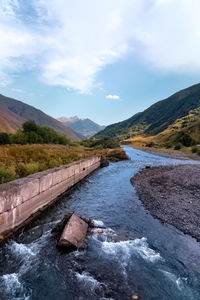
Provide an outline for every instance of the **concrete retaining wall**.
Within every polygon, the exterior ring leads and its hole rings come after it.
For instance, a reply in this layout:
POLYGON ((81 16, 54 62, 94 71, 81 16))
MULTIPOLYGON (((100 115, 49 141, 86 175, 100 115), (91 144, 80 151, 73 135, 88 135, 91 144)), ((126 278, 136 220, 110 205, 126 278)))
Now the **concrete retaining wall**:
POLYGON ((101 159, 100 157, 92 157, 68 165, 37 173, 24 178, 0 185, 0 231, 1 239, 24 224, 28 220, 32 218, 36 213, 52 203, 61 194, 98 168, 99 168, 101 159))

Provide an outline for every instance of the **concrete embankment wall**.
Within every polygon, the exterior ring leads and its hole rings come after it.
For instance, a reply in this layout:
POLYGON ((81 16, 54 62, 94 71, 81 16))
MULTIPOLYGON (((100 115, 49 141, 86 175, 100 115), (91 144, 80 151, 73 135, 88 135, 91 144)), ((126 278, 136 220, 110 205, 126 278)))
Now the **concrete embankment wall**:
POLYGON ((86 159, 64 166, 41 172, 4 184, 0 185, 0 232, 1 238, 5 237, 11 232, 17 229, 25 223, 41 210, 55 201, 56 197, 57 197, 85 177, 95 170, 100 167, 101 157, 91 157, 86 159))

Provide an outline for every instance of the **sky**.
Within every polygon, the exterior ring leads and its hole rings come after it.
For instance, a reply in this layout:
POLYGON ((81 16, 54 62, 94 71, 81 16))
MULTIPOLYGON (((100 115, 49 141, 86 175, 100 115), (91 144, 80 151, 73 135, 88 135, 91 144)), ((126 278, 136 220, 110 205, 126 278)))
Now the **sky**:
POLYGON ((46 113, 56 118, 63 116, 68 117, 76 115, 81 118, 89 118, 102 125, 107 125, 127 119, 136 113, 145 109, 154 103, 169 96, 179 90, 200 82, 200 0, 194 0, 51 0, 0 0, 0 94, 15 98, 42 110, 46 113))

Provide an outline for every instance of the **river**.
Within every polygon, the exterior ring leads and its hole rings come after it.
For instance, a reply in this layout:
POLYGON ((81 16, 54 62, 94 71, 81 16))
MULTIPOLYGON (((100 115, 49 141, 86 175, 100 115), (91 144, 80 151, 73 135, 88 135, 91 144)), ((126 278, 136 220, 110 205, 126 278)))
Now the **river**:
POLYGON ((0 299, 70 300, 75 299, 85 300, 96 299, 133 299, 132 297, 145 300, 180 300, 186 300, 200 299, 200 244, 194 239, 184 234, 172 226, 162 223, 154 218, 145 210, 134 189, 130 182, 132 176, 147 165, 154 166, 179 164, 189 162, 162 157, 124 146, 130 160, 115 163, 111 163, 109 167, 97 170, 87 178, 64 195, 52 207, 48 209, 38 218, 0 249, 0 299), (94 219, 97 225, 105 225, 104 234, 88 234, 82 250, 69 253, 60 252, 56 247, 56 242, 51 231, 60 218, 70 211, 74 211, 82 216, 94 219))

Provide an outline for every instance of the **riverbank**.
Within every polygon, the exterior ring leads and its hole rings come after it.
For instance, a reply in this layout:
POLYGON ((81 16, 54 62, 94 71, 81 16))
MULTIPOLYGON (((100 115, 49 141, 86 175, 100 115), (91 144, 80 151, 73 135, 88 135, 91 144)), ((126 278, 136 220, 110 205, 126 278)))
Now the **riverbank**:
POLYGON ((30 175, 39 172, 69 164, 76 161, 88 158, 94 156, 102 156, 106 159, 110 161, 117 161, 121 160, 128 159, 125 152, 122 148, 104 149, 87 148, 77 144, 73 146, 68 145, 46 144, 29 144, 25 145, 0 145, 0 184, 4 183, 30 175))
POLYGON ((200 155, 194 153, 181 151, 177 150, 167 149, 161 149, 150 147, 146 147, 140 146, 133 144, 128 145, 136 149, 142 150, 142 151, 157 155, 162 156, 169 158, 182 159, 188 159, 199 160, 200 162, 200 155))
POLYGON ((146 209, 148 209, 153 217, 160 219, 163 222, 170 224, 174 226, 186 234, 188 234, 200 241, 200 204, 199 206, 200 198, 200 165, 178 165, 180 166, 168 167, 157 167, 150 169, 144 169, 132 178, 131 177, 131 182, 135 187, 138 194, 146 209))

